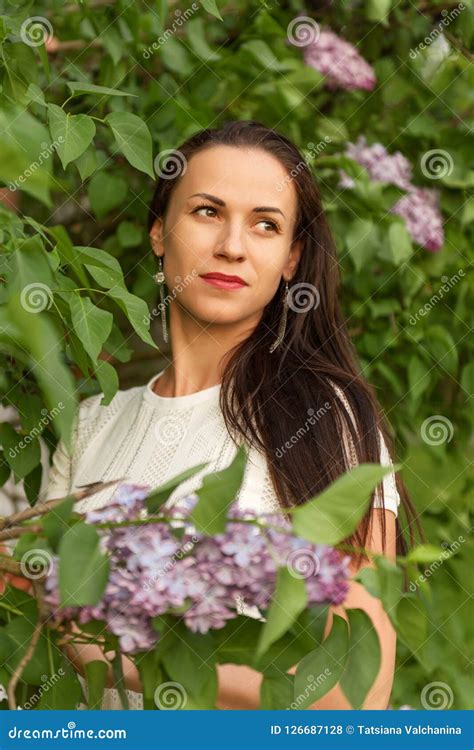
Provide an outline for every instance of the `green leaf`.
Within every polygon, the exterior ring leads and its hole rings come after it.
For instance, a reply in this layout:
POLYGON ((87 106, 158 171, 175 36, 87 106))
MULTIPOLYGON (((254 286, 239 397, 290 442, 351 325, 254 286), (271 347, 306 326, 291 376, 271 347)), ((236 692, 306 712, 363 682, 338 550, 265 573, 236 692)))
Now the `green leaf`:
POLYGON ((463 367, 460 380, 462 388, 471 398, 474 394, 474 362, 470 362, 463 367))
POLYGON ((102 702, 107 680, 108 670, 108 664, 102 660, 87 661, 85 665, 88 699, 87 704, 89 710, 100 710, 102 706, 102 702))
POLYGON ((117 230, 117 238, 120 244, 123 248, 134 247, 140 245, 143 239, 143 233, 140 227, 128 221, 121 222, 117 230))
POLYGON ((439 548, 431 544, 422 544, 413 548, 407 555, 407 561, 417 563, 429 563, 441 559, 445 550, 439 548))
POLYGON ((61 538, 69 527, 69 520, 74 509, 74 498, 66 498, 66 499, 43 517, 42 522, 43 531, 53 551, 57 552, 61 538))
POLYGON ((112 663, 112 670, 114 678, 114 688, 118 690, 119 696, 124 710, 129 710, 129 704, 128 695, 125 688, 125 680, 123 672, 122 655, 119 649, 117 647, 112 663))
POLYGON ((430 370, 423 361, 415 355, 412 355, 408 366, 408 374, 409 392, 410 398, 416 402, 423 392, 429 387, 431 380, 430 370))
MULTIPOLYGON (((82 687, 77 674, 67 661, 64 659, 57 673, 56 671, 44 684, 40 700, 30 707, 39 710, 76 710, 78 702, 82 702, 83 696, 82 687)), ((28 701, 32 705, 32 698, 28 701)), ((88 664, 85 665, 87 670, 88 664)))
POLYGON ((216 0, 200 0, 201 4, 206 11, 215 17, 222 21, 224 20, 221 15, 217 6, 216 0))
POLYGON ((331 630, 322 647, 318 647, 302 659, 297 668, 295 679, 293 703, 297 709, 305 709, 323 696, 337 684, 344 670, 347 657, 348 645, 348 627, 344 618, 334 614, 331 630))
POLYGON ((384 26, 388 26, 388 18, 393 0, 366 0, 366 17, 371 21, 378 22, 378 21, 382 22, 384 26))
POLYGON ((75 82, 68 81, 67 85, 73 97, 84 94, 89 94, 106 95, 124 97, 137 97, 137 95, 120 90, 108 87, 96 85, 86 82, 81 81, 75 82))
POLYGON ((55 104, 48 103, 48 120, 53 141, 64 170, 69 163, 80 157, 93 140, 96 130, 94 120, 86 115, 82 114, 76 115, 72 115, 65 113, 63 109, 55 104))
POLYGON ((106 291, 108 295, 115 299, 127 316, 133 328, 142 340, 154 348, 158 349, 149 332, 149 314, 148 307, 144 299, 132 294, 125 289, 117 286, 106 291))
POLYGON ((424 338, 424 346, 430 353, 436 366, 452 375, 457 374, 458 362, 458 354, 456 344, 450 332, 444 326, 436 324, 429 327, 424 338))
POLYGON ((350 255, 358 272, 362 270, 369 260, 376 255, 380 242, 378 229, 371 220, 365 219, 357 218, 351 222, 344 238, 350 255))
POLYGON ((80 157, 75 160, 75 165, 83 182, 97 169, 97 157, 95 148, 93 146, 89 146, 80 157))
POLYGON ((152 139, 148 128, 145 122, 137 116, 128 112, 117 112, 110 113, 106 116, 105 120, 111 129, 119 149, 127 159, 131 165, 147 174, 153 179, 155 178, 153 167, 152 150, 152 139))
POLYGON ((113 322, 113 315, 109 312, 96 307, 91 301, 89 297, 81 296, 79 292, 70 295, 70 305, 73 328, 80 340, 84 348, 95 364, 104 344, 108 337, 111 331, 113 322))
POLYGON ((379 638, 371 619, 363 609, 345 609, 349 619, 350 633, 347 660, 345 669, 340 679, 340 684, 343 691, 353 708, 358 710, 362 709, 364 701, 377 676, 380 667, 381 653, 379 638))
POLYGON ((16 190, 27 193, 50 208, 52 204, 50 190, 52 183, 52 166, 54 150, 50 148, 50 140, 48 128, 28 111, 17 108, 7 108, 4 100, 0 109, 0 148, 1 152, 0 167, 0 180, 10 187, 13 195, 16 190))
POLYGON ((306 504, 290 509, 293 519, 293 530, 296 535, 317 544, 335 545, 351 535, 368 509, 370 495, 386 474, 399 469, 400 465, 396 464, 392 467, 382 466, 378 464, 361 464, 342 475, 318 496, 309 500, 306 504))
MULTIPOLYGON (((4 635, 12 641, 8 654, 4 656, 8 670, 12 671, 16 668, 26 652, 32 639, 35 626, 35 621, 30 621, 27 617, 22 614, 22 616, 14 617, 2 631, 4 635)), ((28 662, 25 667, 22 674, 22 681, 29 684, 38 685, 42 685, 42 676, 49 673, 50 669, 48 656, 47 639, 44 631, 43 631, 34 650, 32 657, 28 662)), ((56 665, 58 661, 57 651, 53 651, 53 657, 56 665)))
POLYGON ((262 39, 253 39, 241 45, 241 52, 249 53, 252 58, 265 70, 268 70, 276 72, 287 69, 286 63, 282 63, 275 55, 270 47, 262 39))
POLYGON ((4 450, 4 456, 15 476, 15 482, 25 478, 40 462, 41 458, 40 444, 37 437, 29 435, 19 435, 10 423, 2 423, 0 426, 0 443, 4 450))
POLYGON ((102 218, 115 208, 121 205, 125 199, 128 190, 126 181, 121 177, 113 175, 100 171, 93 175, 87 186, 87 191, 91 207, 98 219, 102 218))
MULTIPOLYGON (((217 688, 216 672, 215 667, 217 657, 215 647, 214 636, 211 630, 205 634, 193 633, 183 626, 178 626, 179 646, 167 649, 162 658, 163 665, 171 679, 179 683, 185 691, 186 703, 181 705, 185 710, 190 708, 189 701, 193 698, 193 707, 197 708, 196 702, 209 688, 209 682, 211 688, 217 688)), ((203 695, 203 700, 201 708, 213 708, 214 700, 209 701, 207 696, 203 695)), ((184 694, 180 694, 180 704, 184 698, 184 694)), ((161 699, 166 706, 164 694, 161 699)))
POLYGON ((63 535, 59 547, 59 576, 60 606, 81 606, 98 604, 103 594, 107 583, 109 571, 109 559, 100 551, 99 534, 93 526, 81 521, 75 524, 63 535))
POLYGON ((119 381, 117 371, 109 362, 102 360, 98 360, 97 365, 94 371, 104 396, 101 401, 101 405, 107 406, 111 401, 119 389, 119 381))
POLYGON ((211 62, 215 62, 221 59, 221 55, 210 47, 206 39, 206 29, 203 17, 198 17, 188 20, 186 26, 186 31, 190 45, 196 55, 207 64, 211 62))
POLYGON ((413 595, 404 595, 397 604, 396 617, 397 623, 396 627, 398 635, 416 656, 421 660, 421 655, 416 653, 421 649, 427 638, 427 614, 419 598, 413 595))
POLYGON ((411 238, 402 219, 401 222, 395 221, 391 223, 388 231, 389 247, 391 259, 394 265, 398 266, 409 258, 410 258, 413 253, 413 248, 411 238))
POLYGON ((290 707, 293 701, 294 687, 294 675, 284 673, 279 676, 274 676, 264 675, 260 690, 260 710, 284 710, 290 707))
POLYGON ((140 655, 136 665, 139 672, 143 689, 144 708, 153 710, 157 709, 154 698, 156 688, 165 681, 160 663, 159 655, 155 649, 140 655))
POLYGON ((118 260, 103 249, 93 247, 75 246, 75 257, 82 263, 92 275, 96 268, 103 271, 102 281, 98 282, 105 288, 109 288, 114 285, 125 286, 125 283, 122 269, 118 260))
POLYGON ((160 57, 165 67, 174 72, 182 76, 187 76, 191 75, 194 69, 194 62, 185 45, 171 35, 166 39, 166 44, 162 44, 160 48, 160 57))
POLYGON ((236 497, 242 483, 246 460, 246 450, 244 445, 240 446, 234 459, 228 467, 220 471, 203 476, 202 487, 195 492, 200 497, 189 518, 195 525, 197 529, 208 535, 222 533, 225 529, 228 509, 236 497))
POLYGON ((298 578, 292 575, 288 567, 281 567, 278 571, 275 591, 268 611, 267 618, 258 643, 256 652, 257 658, 262 656, 274 642, 288 630, 306 606, 307 600, 306 587, 304 578, 298 578))
POLYGON ((43 313, 34 314, 24 311, 19 298, 15 294, 8 303, 9 318, 18 326, 22 348, 27 352, 32 372, 40 387, 48 409, 52 412, 53 418, 52 422, 58 432, 58 436, 64 439, 67 448, 71 449, 72 430, 77 404, 76 388, 71 372, 64 362, 62 355, 62 341, 56 329, 43 313))
POLYGON ((208 465, 208 462, 197 465, 186 470, 181 473, 148 494, 146 501, 148 512, 151 514, 158 512, 161 507, 166 501, 176 487, 190 477, 193 476, 208 465))

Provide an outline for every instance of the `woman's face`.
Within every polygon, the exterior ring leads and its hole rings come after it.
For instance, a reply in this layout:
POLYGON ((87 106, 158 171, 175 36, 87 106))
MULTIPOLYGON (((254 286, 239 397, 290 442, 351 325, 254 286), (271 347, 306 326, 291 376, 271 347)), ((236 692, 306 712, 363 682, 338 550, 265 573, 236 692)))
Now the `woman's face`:
POLYGON ((162 257, 166 283, 170 292, 180 283, 176 298, 178 305, 197 319, 208 324, 230 324, 252 319, 259 320, 264 308, 274 296, 282 277, 289 281, 294 273, 301 254, 302 242, 291 244, 296 219, 297 203, 296 191, 284 168, 277 159, 263 150, 219 145, 210 147, 192 157, 172 194, 164 227, 161 219, 156 221, 150 233, 153 251, 162 257), (224 282, 205 280, 204 275, 219 274, 239 277, 244 283, 232 286, 224 282))

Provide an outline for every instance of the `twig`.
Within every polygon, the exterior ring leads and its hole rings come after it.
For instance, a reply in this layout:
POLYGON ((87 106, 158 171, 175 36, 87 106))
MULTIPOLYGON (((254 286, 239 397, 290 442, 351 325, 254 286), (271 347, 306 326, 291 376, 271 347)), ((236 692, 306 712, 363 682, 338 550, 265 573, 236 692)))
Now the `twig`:
POLYGON ((6 529, 20 524, 24 521, 35 517, 44 515, 54 509, 68 498, 72 497, 77 502, 98 492, 118 482, 123 482, 126 478, 122 478, 111 480, 107 482, 95 482, 88 485, 86 489, 79 490, 64 497, 40 503, 32 507, 30 507, 6 517, 0 517, 0 530, 6 529))
POLYGON ((17 538, 26 533, 35 533, 37 534, 41 532, 42 528, 41 526, 31 525, 23 527, 17 527, 4 530, 5 531, 0 531, 0 542, 6 540, 13 539, 17 538))
POLYGON ((39 617, 34 629, 31 639, 25 652, 14 671, 7 690, 9 709, 16 710, 17 708, 15 693, 16 687, 26 666, 32 657, 37 645, 44 625, 48 618, 44 611, 43 604, 42 587, 38 581, 33 581, 32 583, 38 601, 39 617))

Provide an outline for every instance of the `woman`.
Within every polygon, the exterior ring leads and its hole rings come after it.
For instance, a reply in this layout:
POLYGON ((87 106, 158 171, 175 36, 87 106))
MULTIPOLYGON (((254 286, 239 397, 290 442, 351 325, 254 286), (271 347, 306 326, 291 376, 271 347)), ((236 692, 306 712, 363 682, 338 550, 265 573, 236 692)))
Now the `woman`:
MULTIPOLYGON (((342 314, 339 299, 339 272, 336 251, 315 181, 299 151, 287 138, 255 121, 237 121, 195 134, 174 153, 157 185, 150 209, 149 230, 152 247, 161 264, 155 280, 165 281, 168 291, 171 356, 168 367, 144 385, 118 392, 108 407, 100 406, 100 394, 81 403, 72 457, 61 443, 55 453, 47 498, 59 497, 87 482, 127 476, 128 480, 156 487, 185 469, 209 461, 209 465, 174 491, 169 500, 170 505, 200 485, 204 473, 228 467, 241 441, 249 447, 249 460, 238 497, 240 506, 269 512, 307 501, 357 462, 391 463, 390 439, 372 388, 363 380, 342 314)), ((348 543, 393 557, 407 551, 397 515, 400 502, 407 516, 412 543, 414 511, 400 477, 391 472, 379 487, 369 511, 348 543)), ((379 675, 365 702, 364 708, 387 708, 393 678, 396 635, 380 603, 353 581, 346 606, 366 609, 378 631, 383 653, 379 675)), ((258 708, 260 675, 246 666, 219 665, 218 708, 258 708)), ((313 708, 350 708, 338 684, 313 708)), ((78 504, 77 510, 97 508, 107 502, 115 491, 112 487, 78 504)), ((97 645, 71 654, 80 670, 88 659, 101 658, 97 645)), ((139 691, 138 671, 124 658, 127 687, 139 691)), ((108 690, 103 708, 121 708, 116 690, 108 690)), ((360 553, 352 558, 353 573, 370 561, 360 553)), ((142 708, 141 695, 130 691, 131 708, 142 708)), ((168 335, 168 323, 163 313, 164 336, 168 335)), ((342 615, 340 606, 331 610, 342 615)))

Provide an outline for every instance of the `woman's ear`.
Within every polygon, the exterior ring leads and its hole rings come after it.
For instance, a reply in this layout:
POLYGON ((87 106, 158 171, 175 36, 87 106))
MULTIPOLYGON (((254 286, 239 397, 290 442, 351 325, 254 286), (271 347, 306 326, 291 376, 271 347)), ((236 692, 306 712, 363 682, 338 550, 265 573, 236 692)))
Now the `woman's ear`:
POLYGON ((290 281, 293 277, 296 271, 296 269, 300 260, 303 249, 303 240, 298 240, 292 244, 290 251, 288 260, 283 270, 283 276, 285 280, 290 281))
POLYGON ((158 256, 163 256, 164 252, 163 239, 163 222, 161 218, 155 219, 155 221, 149 233, 152 249, 154 253, 158 256))

